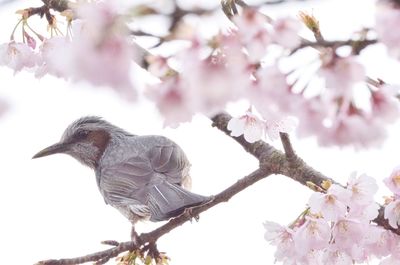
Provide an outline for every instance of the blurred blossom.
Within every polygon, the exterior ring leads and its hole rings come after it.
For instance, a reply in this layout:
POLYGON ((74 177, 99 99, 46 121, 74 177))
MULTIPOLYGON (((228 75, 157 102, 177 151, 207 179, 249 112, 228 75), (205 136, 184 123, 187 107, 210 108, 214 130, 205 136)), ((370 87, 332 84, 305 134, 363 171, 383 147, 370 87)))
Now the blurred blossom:
POLYGON ((272 22, 273 30, 273 34, 272 38, 274 42, 280 45, 285 48, 293 49, 300 45, 301 41, 299 34, 299 31, 301 27, 299 20, 293 18, 287 17, 289 18, 278 18, 272 22))
POLYGON ((8 43, 0 44, 0 65, 6 66, 14 70, 14 73, 21 71, 24 68, 30 68, 35 67, 38 59, 37 54, 33 51, 31 47, 24 43, 17 43, 12 41, 8 43))
POLYGON ((233 21, 238 28, 237 33, 243 46, 246 48, 250 61, 254 63, 258 62, 265 56, 268 46, 271 42, 271 35, 270 30, 268 30, 266 17, 260 13, 255 9, 244 9, 244 10, 242 15, 238 15, 233 18, 233 21))
POLYGON ((386 45, 390 55, 400 60, 400 32, 397 30, 392 30, 398 28, 398 25, 400 25, 400 5, 394 1, 384 1, 382 0, 377 2, 376 15, 375 13, 376 24, 375 28, 378 36, 379 41, 386 45))
POLYGON ((319 133, 319 143, 326 146, 332 146, 337 145, 342 146, 351 145, 357 148, 362 148, 380 145, 386 137, 387 133, 385 128, 381 121, 373 119, 361 114, 354 114, 350 115, 345 115, 333 121, 333 125, 326 127, 323 131, 319 133))
POLYGON ((135 95, 131 82, 130 73, 133 55, 133 45, 131 45, 129 38, 129 33, 122 15, 118 12, 116 4, 109 0, 108 1, 85 3, 80 6, 77 11, 79 17, 85 19, 80 23, 78 22, 74 29, 73 41, 71 43, 69 53, 65 54, 70 57, 72 64, 70 68, 73 79, 82 80, 86 80, 95 85, 103 85, 110 86, 123 95, 131 100, 135 95))
POLYGON ((179 75, 175 75, 163 80, 163 82, 153 85, 149 85, 146 94, 148 98, 154 101, 160 113, 164 119, 164 126, 177 127, 181 123, 190 121, 195 112, 194 113, 192 98, 188 95, 187 87, 183 85, 179 75))
POLYGON ((53 75, 57 77, 68 78, 72 71, 73 62, 70 60, 72 59, 69 55, 67 51, 69 51, 71 43, 67 38, 63 37, 53 37, 45 40, 40 47, 39 53, 38 66, 35 71, 35 76, 40 78, 47 74, 53 75))
POLYGON ((375 90, 371 90, 371 97, 372 115, 378 119, 382 119, 382 121, 389 122, 395 122, 398 118, 400 113, 400 109, 399 100, 397 96, 399 93, 399 86, 391 85, 386 85, 386 84, 379 87, 375 90))
POLYGON ((357 62, 356 58, 352 56, 346 57, 336 57, 335 55, 327 54, 323 60, 323 64, 319 71, 319 73, 325 80, 326 87, 333 89, 333 92, 336 96, 336 92, 340 96, 352 95, 352 87, 355 83, 364 81, 366 77, 364 66, 357 62))
POLYGON ((9 106, 8 105, 6 102, 1 99, 0 100, 0 117, 7 111, 9 106))
POLYGON ((168 64, 167 62, 167 58, 160 56, 152 55, 145 59, 147 60, 149 64, 148 71, 155 76, 162 79, 164 77, 171 71, 171 69, 168 64))

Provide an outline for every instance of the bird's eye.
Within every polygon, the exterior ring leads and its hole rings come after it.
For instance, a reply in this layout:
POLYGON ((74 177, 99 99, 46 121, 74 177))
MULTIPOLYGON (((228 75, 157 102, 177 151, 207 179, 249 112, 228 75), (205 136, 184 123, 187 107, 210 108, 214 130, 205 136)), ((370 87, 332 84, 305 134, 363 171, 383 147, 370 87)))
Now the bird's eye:
POLYGON ((76 133, 77 137, 81 138, 85 138, 89 133, 89 131, 85 130, 81 130, 76 133))

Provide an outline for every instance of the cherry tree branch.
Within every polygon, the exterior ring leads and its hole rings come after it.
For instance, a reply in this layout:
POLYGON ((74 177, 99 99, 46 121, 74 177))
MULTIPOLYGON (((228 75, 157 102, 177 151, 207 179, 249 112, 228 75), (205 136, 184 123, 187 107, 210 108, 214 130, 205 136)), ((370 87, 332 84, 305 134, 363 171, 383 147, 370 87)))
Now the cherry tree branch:
MULTIPOLYGON (((252 144, 247 142, 243 137, 232 137, 237 142, 248 152, 257 158, 260 162, 260 169, 266 168, 271 169, 274 174, 280 174, 288 177, 308 187, 310 181, 316 185, 321 186, 324 181, 329 181, 338 184, 333 179, 329 178, 308 165, 299 157, 295 154, 296 158, 294 161, 289 161, 288 157, 280 151, 262 141, 257 142, 252 144), (268 150, 269 155, 265 156, 263 152, 268 150)), ((379 213, 377 217, 372 221, 376 224, 400 236, 400 228, 395 229, 389 224, 388 220, 384 218, 384 207, 380 205, 379 213)), ((229 114, 222 113, 215 116, 212 120, 214 121, 213 125, 227 134, 230 135, 230 131, 227 129, 227 125, 231 117, 229 114)), ((283 139, 284 150, 290 153, 292 149, 288 136, 283 139)))
MULTIPOLYGON (((227 128, 227 124, 232 117, 228 114, 224 113, 220 113, 212 118, 213 126, 224 132, 237 142, 248 152, 259 160, 260 164, 259 168, 250 174, 240 179, 229 187, 216 195, 210 197, 210 201, 202 205, 191 208, 186 211, 181 215, 172 219, 168 222, 160 227, 150 232, 141 234, 138 241, 140 245, 132 241, 122 242, 123 243, 113 242, 114 247, 105 250, 79 257, 66 259, 53 259, 38 262, 36 265, 67 265, 80 264, 88 262, 96 262, 96 264, 103 264, 110 259, 115 257, 124 252, 143 249, 151 245, 155 246, 156 241, 161 237, 175 229, 188 221, 218 204, 229 201, 235 195, 264 178, 272 174, 279 174, 284 175, 306 186, 311 182, 319 186, 325 181, 336 182, 312 168, 296 155, 291 143, 288 135, 284 133, 280 134, 285 153, 262 141, 258 141, 254 143, 250 143, 245 140, 243 136, 237 137, 230 136, 230 132, 227 128)), ((379 216, 373 221, 377 224, 400 235, 400 229, 396 229, 392 228, 384 217, 384 209, 382 206, 379 211, 379 216)))
POLYGON ((340 47, 347 46, 348 46, 352 47, 353 51, 354 54, 358 54, 365 48, 370 45, 372 45, 378 43, 378 39, 366 39, 356 40, 352 39, 346 40, 330 40, 332 41, 325 40, 311 41, 304 39, 302 39, 302 43, 297 47, 291 51, 291 55, 298 51, 302 49, 307 47, 318 48, 332 48, 336 49, 340 47))
POLYGON ((83 256, 74 258, 64 259, 54 259, 41 261, 35 264, 38 265, 67 265, 80 264, 88 262, 95 262, 109 259, 115 257, 124 252, 129 251, 137 250, 150 244, 154 244, 159 238, 205 211, 223 202, 226 202, 241 191, 252 185, 258 181, 272 174, 272 172, 262 169, 258 169, 250 174, 240 179, 235 183, 226 189, 216 195, 211 197, 210 201, 202 205, 190 209, 179 216, 172 219, 164 225, 148 233, 141 234, 139 238, 141 245, 136 245, 133 241, 129 241, 120 243, 114 242, 112 244, 119 244, 112 248, 83 256))

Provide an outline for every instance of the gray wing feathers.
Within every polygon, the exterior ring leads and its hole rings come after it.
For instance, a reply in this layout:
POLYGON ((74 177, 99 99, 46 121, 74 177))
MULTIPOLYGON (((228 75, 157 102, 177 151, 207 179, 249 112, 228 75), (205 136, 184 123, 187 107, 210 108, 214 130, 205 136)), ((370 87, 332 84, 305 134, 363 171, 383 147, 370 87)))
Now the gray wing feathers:
POLYGON ((101 192, 105 198, 106 202, 116 207, 128 207, 134 213, 140 216, 149 216, 152 221, 166 220, 181 213, 185 208, 199 204, 205 201, 207 198, 190 192, 180 187, 183 179, 187 178, 188 172, 190 165, 183 151, 175 144, 171 141, 167 142, 163 142, 158 142, 154 145, 143 152, 120 162, 102 169, 99 185, 101 192))
POLYGON ((149 194, 149 201, 148 205, 151 213, 150 221, 159 221, 166 220, 173 217, 180 215, 184 210, 186 208, 201 204, 207 200, 207 197, 192 193, 175 184, 164 181, 164 182, 154 186, 150 189, 149 194))

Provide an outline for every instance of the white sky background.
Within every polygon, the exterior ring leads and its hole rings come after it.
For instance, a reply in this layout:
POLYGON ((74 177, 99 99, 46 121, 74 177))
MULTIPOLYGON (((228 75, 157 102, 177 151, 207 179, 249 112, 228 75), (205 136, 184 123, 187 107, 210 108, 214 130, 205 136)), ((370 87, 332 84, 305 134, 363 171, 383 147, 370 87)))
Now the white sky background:
MULTIPOLYGON (((209 195, 217 193, 257 168, 257 162, 230 138, 210 126, 210 121, 203 117, 196 117, 192 123, 183 125, 177 129, 162 129, 162 122, 154 106, 147 102, 125 102, 110 91, 93 88, 81 83, 73 84, 50 77, 37 80, 29 73, 24 72, 13 76, 12 70, 0 68, 0 98, 8 101, 11 107, 8 113, 0 118, 0 264, 32 264, 42 259, 76 257, 106 248, 99 241, 110 239, 120 241, 130 240, 130 223, 117 211, 104 203, 95 183, 94 173, 66 155, 56 155, 31 161, 32 155, 43 148, 58 141, 67 125, 72 121, 84 115, 98 115, 135 134, 162 134, 174 140, 185 150, 192 164, 193 192, 209 195)), ((201 215, 198 223, 188 223, 161 238, 158 243, 159 251, 166 251, 173 265, 228 264, 273 264, 273 249, 264 239, 263 221, 268 220, 289 224, 304 208, 312 191, 283 176, 270 176, 239 194, 227 203, 219 205, 201 215)), ((390 128, 391 136, 381 149, 372 149, 366 152, 355 152, 351 149, 319 148, 313 139, 293 140, 296 150, 310 165, 343 183, 353 171, 364 172, 376 178, 379 184, 399 162, 398 149, 400 145, 398 138, 399 128, 398 124, 390 128)), ((328 38, 344 38, 362 26, 372 26, 374 1, 370 0, 314 0, 292 4, 278 12, 274 7, 268 8, 270 14, 296 14, 301 10, 313 11, 314 15, 320 19, 323 34, 328 38)), ((399 65, 393 62, 388 63, 383 48, 377 47, 368 50, 363 58, 368 64, 368 73, 373 77, 380 77, 386 81, 399 83, 398 71, 399 65)), ((39 5, 41 1, 16 1, 15 5, 0 9, 0 42, 6 42, 18 17, 13 13, 16 9, 39 5)), ((164 223, 148 223, 137 224, 138 232, 148 231, 164 223)), ((381 201, 382 194, 390 194, 382 185, 376 200, 381 201)), ((233 114, 239 114, 245 108, 235 108, 233 114)), ((275 147, 281 148, 279 142, 274 142, 275 147)))

